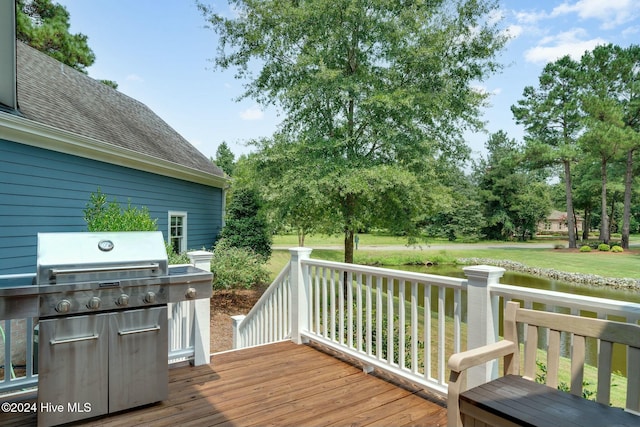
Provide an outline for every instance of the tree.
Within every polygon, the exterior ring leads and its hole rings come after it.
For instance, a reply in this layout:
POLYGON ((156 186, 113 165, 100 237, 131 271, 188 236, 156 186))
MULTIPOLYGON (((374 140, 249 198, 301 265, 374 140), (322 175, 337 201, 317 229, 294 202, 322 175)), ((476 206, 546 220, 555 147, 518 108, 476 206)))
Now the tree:
MULTIPOLYGON (((580 62, 583 82, 583 89, 581 97, 582 107, 585 113, 586 132, 580 137, 584 150, 599 158, 601 174, 601 211, 600 240, 609 244, 610 234, 610 226, 607 211, 607 186, 608 182, 607 165, 616 158, 621 151, 627 152, 626 179, 628 191, 627 197, 631 197, 631 180, 629 176, 632 170, 633 153, 637 147, 637 131, 633 129, 634 122, 639 120, 640 105, 637 105, 638 79, 640 63, 640 54, 636 48, 634 59, 633 49, 626 50, 611 44, 604 46, 599 46, 583 55, 580 62)), ((625 206, 625 213, 630 211, 630 199, 625 206)), ((628 231, 627 229, 626 243, 628 249, 628 231)))
POLYGON ((463 138, 465 130, 482 126, 477 118, 487 94, 474 89, 475 84, 500 68, 493 56, 505 45, 506 37, 494 19, 497 2, 490 0, 387 2, 380 0, 296 1, 230 0, 234 17, 226 17, 201 4, 200 8, 219 36, 220 43, 216 63, 221 69, 236 68, 238 78, 247 80, 243 97, 255 98, 259 103, 276 105, 285 113, 279 137, 270 139, 270 149, 285 143, 299 146, 296 163, 307 170, 306 178, 325 196, 330 207, 327 211, 344 235, 345 262, 353 262, 354 236, 357 229, 369 221, 390 227, 395 231, 414 238, 418 232, 417 224, 438 197, 436 172, 438 162, 460 162, 468 153, 463 138), (429 188, 434 181, 437 189, 429 188))
MULTIPOLYGON (((69 33, 70 26, 69 21, 70 15, 65 7, 50 0, 17 0, 16 35, 17 39, 69 66, 87 74, 86 68, 92 65, 95 61, 95 54, 88 45, 88 37, 82 33, 74 34, 69 33)), ((118 84, 111 80, 99 80, 104 84, 114 89, 118 89, 118 84)))
POLYGON ((529 173, 523 166, 523 151, 517 144, 515 140, 509 138, 503 130, 491 135, 485 145, 488 152, 488 159, 480 159, 475 165, 474 169, 480 192, 480 197, 484 210, 486 225, 483 229, 485 236, 491 239, 508 239, 515 237, 524 240, 536 233, 538 223, 545 218, 550 209, 549 187, 534 173, 529 173))
POLYGON ((451 203, 442 203, 438 211, 427 217, 424 228, 428 236, 445 237, 451 242, 462 238, 468 241, 475 241, 482 237, 481 231, 485 226, 485 219, 483 213, 483 207, 480 199, 477 185, 458 168, 450 168, 452 169, 439 172, 446 177, 448 184, 451 188, 451 203))
POLYGON ((626 153, 624 189, 624 197, 622 239, 621 244, 624 249, 629 249, 629 237, 631 230, 632 191, 634 175, 634 158, 640 146, 640 45, 632 45, 622 51, 620 59, 621 65, 620 77, 621 82, 620 101, 622 105, 624 126, 629 137, 626 153))
POLYGON ((579 67, 577 62, 572 60, 568 55, 554 62, 547 64, 539 78, 539 87, 525 86, 522 99, 511 108, 517 123, 525 126, 528 157, 538 159, 540 166, 555 164, 562 165, 565 185, 569 247, 576 248, 575 215, 573 205, 571 164, 576 162, 579 154, 577 140, 583 128, 579 100, 577 95, 579 67))
POLYGON ((233 153, 229 148, 227 144, 223 141, 217 148, 216 153, 216 157, 214 163, 224 171, 228 176, 233 176, 234 172, 235 162, 235 157, 233 153))
MULTIPOLYGON (((304 246, 305 236, 318 232, 333 234, 336 230, 331 220, 330 207, 326 194, 321 191, 318 180, 309 179, 309 172, 304 164, 298 160, 305 155, 300 144, 274 143, 269 140, 255 141, 258 150, 252 158, 251 168, 255 177, 253 181, 261 191, 276 228, 294 229, 298 236, 298 246, 304 246)), ((279 134, 272 138, 281 138, 279 134)))
POLYGON ((54 3, 50 0, 17 0, 17 38, 33 47, 66 64, 86 74, 86 68, 92 65, 95 60, 95 55, 88 45, 86 35, 80 33, 76 34, 69 34, 69 21, 70 15, 64 6, 54 3))
POLYGON ((248 188, 243 188, 234 190, 233 196, 228 208, 225 225, 220 235, 220 240, 224 241, 223 245, 232 247, 247 248, 262 256, 267 260, 271 254, 271 239, 267 224, 261 209, 262 204, 258 194, 255 190, 248 188))

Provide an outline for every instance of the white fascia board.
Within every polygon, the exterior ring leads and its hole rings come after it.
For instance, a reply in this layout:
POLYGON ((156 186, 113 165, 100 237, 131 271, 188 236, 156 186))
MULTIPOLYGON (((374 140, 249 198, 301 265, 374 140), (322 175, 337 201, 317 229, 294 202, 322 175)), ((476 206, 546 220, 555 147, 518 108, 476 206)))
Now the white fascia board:
POLYGON ((11 114, 0 112, 0 139, 4 139, 14 142, 113 164, 127 167, 152 173, 219 188, 225 188, 230 184, 228 179, 207 173, 135 151, 65 131, 11 114))

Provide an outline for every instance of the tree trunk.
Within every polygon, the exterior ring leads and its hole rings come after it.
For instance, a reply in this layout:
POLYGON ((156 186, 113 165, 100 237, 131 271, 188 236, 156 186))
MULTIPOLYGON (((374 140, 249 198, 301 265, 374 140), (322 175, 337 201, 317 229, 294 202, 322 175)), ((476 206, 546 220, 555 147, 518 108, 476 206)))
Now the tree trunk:
POLYGON ((615 192, 612 198, 611 209, 610 211, 611 213, 608 218, 609 218, 609 226, 608 235, 610 238, 611 234, 615 231, 613 230, 615 215, 615 211, 616 199, 615 192))
POLYGON ((590 210, 587 208, 585 208, 584 213, 582 232, 582 240, 584 241, 589 239, 590 221, 591 221, 590 214, 590 210))
POLYGON ((305 236, 304 229, 300 228, 299 227, 297 232, 298 238, 298 246, 300 247, 304 247, 305 236))
POLYGON ((623 221, 621 242, 623 249, 629 249, 630 226, 631 206, 633 176, 633 163, 634 149, 627 150, 627 156, 625 178, 624 206, 623 209, 623 221))
POLYGON ((354 233, 351 229, 345 228, 344 235, 344 246, 345 250, 344 263, 353 263, 354 245, 354 233))
POLYGON ((601 202, 601 219, 599 240, 607 244, 609 243, 609 223, 607 213, 607 169, 606 171, 607 162, 604 156, 601 161, 601 175, 602 179, 601 202))
POLYGON ((344 219, 344 263, 353 263, 354 251, 354 244, 355 228, 354 224, 355 216, 355 197, 350 194, 346 194, 344 202, 344 213, 343 211, 344 219))
POLYGON ((569 242, 568 243, 569 248, 576 248, 577 246, 576 242, 575 221, 574 217, 572 214, 574 210, 573 208, 572 195, 572 184, 571 179, 570 160, 564 160, 563 162, 565 178, 566 201, 567 209, 567 216, 568 238, 569 242))

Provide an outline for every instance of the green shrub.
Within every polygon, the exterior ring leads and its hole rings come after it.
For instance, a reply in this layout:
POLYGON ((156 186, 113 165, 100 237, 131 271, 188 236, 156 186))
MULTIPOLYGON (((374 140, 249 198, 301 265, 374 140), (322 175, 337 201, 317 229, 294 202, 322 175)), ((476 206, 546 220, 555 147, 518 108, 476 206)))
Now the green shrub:
MULTIPOLYGON (((90 195, 90 200, 83 211, 88 231, 93 232, 116 231, 114 232, 129 231, 157 231, 157 219, 152 219, 147 208, 143 206, 141 209, 131 206, 130 201, 124 210, 115 198, 109 203, 106 195, 98 188, 97 192, 90 195)), ((165 242, 165 248, 167 252, 168 260, 168 264, 189 264, 190 261, 186 253, 179 254, 174 251, 174 249, 170 243, 165 242)))
POLYGON ((232 198, 227 210, 225 225, 220 235, 220 239, 225 240, 230 246, 249 249, 256 253, 261 255, 267 260, 271 254, 271 237, 266 219, 262 207, 263 202, 258 192, 252 189, 246 189, 242 188, 234 191, 232 198))
POLYGON ((586 245, 582 246, 581 246, 579 250, 581 252, 591 252, 591 250, 592 250, 590 246, 586 245))
POLYGON ((598 245, 598 250, 601 251, 610 251, 611 248, 610 247, 608 244, 603 243, 598 245))
POLYGON ((180 254, 176 253, 171 243, 165 241, 165 247, 167 252, 168 258, 168 265, 185 264, 191 264, 191 261, 188 256, 186 252, 180 254))
POLYGON ((623 248, 621 246, 615 245, 611 247, 611 252, 618 253, 623 252, 623 248))
POLYGON ((88 231, 94 232, 107 231, 157 231, 157 219, 151 219, 148 209, 145 207, 139 209, 128 203, 126 209, 122 208, 115 198, 110 202, 107 201, 107 196, 98 188, 97 192, 90 195, 90 200, 83 211, 88 231))
POLYGON ((554 249, 564 249, 565 247, 565 245, 563 244, 555 244, 554 247, 554 249))
POLYGON ((214 274, 213 285, 213 289, 249 289, 257 284, 264 283, 269 279, 270 273, 265 267, 265 258, 250 249, 232 246, 225 239, 221 239, 217 243, 213 252, 212 266, 212 270, 214 274))
MULTIPOLYGON (((583 244, 588 245, 594 250, 599 249, 600 245, 604 244, 602 241, 598 240, 585 240, 584 239, 583 244)), ((611 247, 616 245, 620 246, 622 242, 618 241, 611 240, 609 243, 610 248, 611 247)))

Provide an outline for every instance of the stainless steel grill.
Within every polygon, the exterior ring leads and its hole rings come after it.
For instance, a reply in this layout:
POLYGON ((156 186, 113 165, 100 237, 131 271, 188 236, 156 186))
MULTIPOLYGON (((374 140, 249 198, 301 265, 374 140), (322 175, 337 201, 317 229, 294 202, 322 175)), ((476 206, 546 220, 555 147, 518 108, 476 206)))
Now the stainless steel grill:
POLYGON ((169 267, 162 232, 121 232, 117 233, 38 233, 37 273, 35 281, 38 291, 39 324, 38 397, 39 410, 38 425, 49 426, 97 416, 164 400, 168 393, 168 362, 167 303, 199 298, 210 298, 212 274, 189 266, 169 267), (60 411, 46 411, 48 407, 64 409, 60 411))

